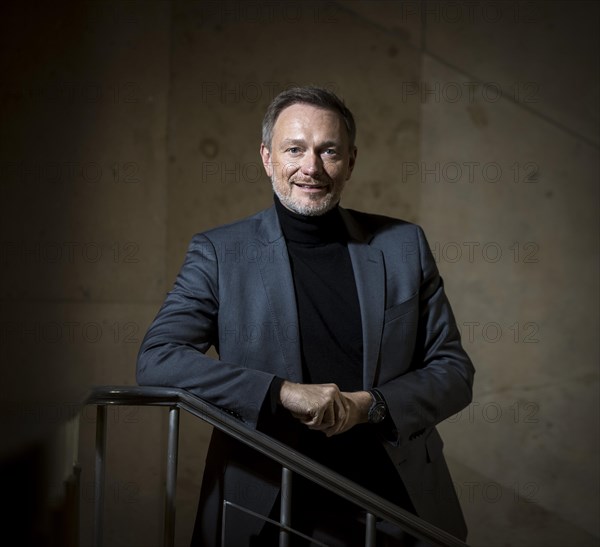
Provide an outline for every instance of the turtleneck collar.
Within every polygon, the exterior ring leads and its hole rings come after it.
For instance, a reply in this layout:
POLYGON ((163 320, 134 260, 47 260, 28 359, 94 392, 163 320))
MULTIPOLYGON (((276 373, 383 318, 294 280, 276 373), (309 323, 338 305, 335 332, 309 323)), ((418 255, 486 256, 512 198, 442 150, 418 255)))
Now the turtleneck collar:
POLYGON ((324 244, 334 242, 344 242, 348 240, 348 236, 346 228, 337 205, 331 210, 322 215, 314 216, 301 215, 286 208, 281 202, 278 197, 274 194, 275 207, 284 236, 287 241, 304 244, 315 245, 324 244))

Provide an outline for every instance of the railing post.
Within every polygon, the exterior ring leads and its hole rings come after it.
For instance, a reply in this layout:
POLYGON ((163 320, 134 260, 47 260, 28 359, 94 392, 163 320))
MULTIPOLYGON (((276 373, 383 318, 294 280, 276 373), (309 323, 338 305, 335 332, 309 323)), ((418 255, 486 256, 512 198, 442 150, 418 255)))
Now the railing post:
MULTIPOLYGON (((286 467, 282 467, 281 489, 280 496, 281 500, 280 509, 280 523, 285 526, 291 527, 291 511, 292 479, 292 471, 286 467)), ((288 531, 284 529, 280 529, 279 540, 279 547, 289 547, 290 535, 288 531)))
MULTIPOLYGON (((309 480, 366 510, 366 524, 365 541, 367 546, 375 545, 377 520, 382 519, 398 526, 407 533, 431 544, 448 547, 469 547, 466 543, 446 532, 375 495, 359 485, 281 444, 258 431, 254 431, 217 408, 181 389, 170 388, 123 386, 103 386, 94 390, 85 403, 97 405, 94 494, 94 533, 92 545, 98 547, 103 545, 103 514, 104 510, 107 433, 107 405, 146 405, 167 406, 169 411, 168 454, 166 484, 165 544, 173 545, 175 526, 175 497, 179 427, 179 409, 182 408, 233 438, 249 446, 282 465, 280 522, 224 500, 222 541, 225 542, 225 529, 226 507, 230 505, 235 508, 275 526, 280 525, 279 545, 289 546, 293 534, 311 542, 311 538, 300 532, 291 530, 291 520, 292 473, 298 473, 309 480)), ((312 539, 312 544, 326 546, 312 539)))
POLYGON ((376 543, 376 518, 374 514, 367 512, 366 517, 365 547, 375 547, 376 543))
POLYGON ((176 406, 170 406, 169 411, 168 440, 167 453, 166 487, 165 506, 164 537, 164 543, 165 547, 173 547, 175 534, 175 502, 177 471, 178 455, 179 423, 179 408, 176 406))
POLYGON ((94 514, 94 530, 93 547, 102 547, 103 543, 103 520, 104 498, 105 474, 106 440, 107 421, 106 420, 106 405, 97 405, 96 433, 95 464, 94 514))

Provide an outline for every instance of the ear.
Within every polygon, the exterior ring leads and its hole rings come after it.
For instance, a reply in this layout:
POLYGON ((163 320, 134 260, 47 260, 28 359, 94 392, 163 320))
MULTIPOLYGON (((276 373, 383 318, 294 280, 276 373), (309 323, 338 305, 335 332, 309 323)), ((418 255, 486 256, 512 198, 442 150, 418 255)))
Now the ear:
POLYGON ((350 150, 348 168, 348 175, 346 179, 347 180, 349 180, 353 171, 355 165, 357 154, 357 149, 358 148, 354 147, 350 150))
POLYGON ((260 149, 260 153, 262 160, 263 166, 268 177, 271 178, 273 173, 273 168, 271 159, 271 155, 269 150, 264 143, 261 143, 260 149))

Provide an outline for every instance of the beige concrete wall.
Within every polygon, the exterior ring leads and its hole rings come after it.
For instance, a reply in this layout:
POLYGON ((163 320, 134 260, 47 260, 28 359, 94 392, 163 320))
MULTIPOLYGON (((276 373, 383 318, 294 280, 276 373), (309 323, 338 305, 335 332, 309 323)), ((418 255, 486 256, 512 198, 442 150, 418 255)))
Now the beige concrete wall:
MULTIPOLYGON (((441 426, 454 476, 471 530, 470 543, 481 546, 595 545, 598 541, 598 237, 598 140, 597 7, 588 2, 414 2, 359 0, 285 2, 178 0, 134 2, 109 1, 59 4, 33 14, 24 6, 5 16, 3 72, 9 74, 2 95, 3 276, 3 354, 2 379, 3 400, 22 404, 11 424, 32 434, 52 428, 89 385, 133 383, 137 345, 174 279, 189 240, 195 232, 245 216, 272 203, 271 190, 259 164, 260 121, 270 98, 290 84, 317 83, 339 92, 354 111, 358 122, 358 163, 342 204, 416 221, 425 227, 477 372, 473 406, 441 426), (30 383, 34 393, 12 388, 30 383)), ((161 409, 109 411, 109 454, 106 539, 111 546, 160 545, 165 424, 161 409)), ((179 474, 177 545, 187 545, 191 532, 209 428, 183 417, 179 474)), ((90 545, 91 477, 94 414, 87 410, 82 417, 83 545, 90 545)))
POLYGON ((598 116, 597 27, 599 9, 588 3, 543 2, 516 6, 487 3, 457 19, 440 4, 430 4, 421 80, 441 89, 423 100, 421 124, 421 162, 417 181, 422 191, 419 219, 426 227, 461 323, 466 346, 478 368, 473 405, 441 428, 449 439, 447 453, 464 468, 454 475, 472 528, 471 542, 478 545, 593 545, 598 543, 598 413, 598 116), (469 96, 469 82, 480 82, 469 96), (456 102, 453 90, 464 91, 456 102))
MULTIPOLYGON (((2 375, 3 455, 26 451, 32 443, 54 446, 61 438, 63 425, 93 384, 134 384, 135 358, 144 331, 165 288, 166 176, 166 143, 169 60, 170 6, 165 2, 60 2, 46 4, 21 2, 2 7, 1 186, 1 225, 2 375)), ((154 414, 140 412, 111 413, 108 428, 116 431, 110 442, 120 448, 110 451, 107 502, 107 538, 110 545, 151 545, 160 532, 159 509, 153 505, 161 489, 149 478, 160 475, 162 420, 154 414)), ((84 412, 81 433, 83 545, 90 545, 91 467, 94 415, 84 412)), ((60 495, 64 475, 52 472, 39 488, 60 495)))

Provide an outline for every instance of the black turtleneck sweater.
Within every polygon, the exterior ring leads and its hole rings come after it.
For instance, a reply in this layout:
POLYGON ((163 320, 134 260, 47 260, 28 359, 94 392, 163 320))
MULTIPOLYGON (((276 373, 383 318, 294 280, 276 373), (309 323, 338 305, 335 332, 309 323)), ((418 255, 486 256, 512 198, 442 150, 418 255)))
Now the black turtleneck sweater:
POLYGON ((298 314, 304 383, 336 383, 342 391, 356 391, 362 389, 363 352, 360 310, 354 276, 347 245, 348 235, 337 207, 321 216, 303 216, 287 210, 275 196, 275 205, 288 250, 294 283, 298 314))
MULTIPOLYGON (((321 216, 306 216, 294 213, 283 206, 275 195, 275 205, 289 254, 297 304, 304 383, 336 383, 342 392, 363 390, 363 353, 361 316, 354 274, 347 245, 348 235, 338 207, 321 216)), ((400 493, 403 489, 392 465, 376 435, 375 426, 368 424, 359 424, 347 432, 328 438, 321 432, 299 427, 299 448, 305 454, 381 495, 406 506, 400 493)), ((311 484, 298 485, 298 479, 295 488, 299 497, 316 495, 311 484)), ((272 395, 278 396, 283 380, 278 378, 272 384, 272 395)))

